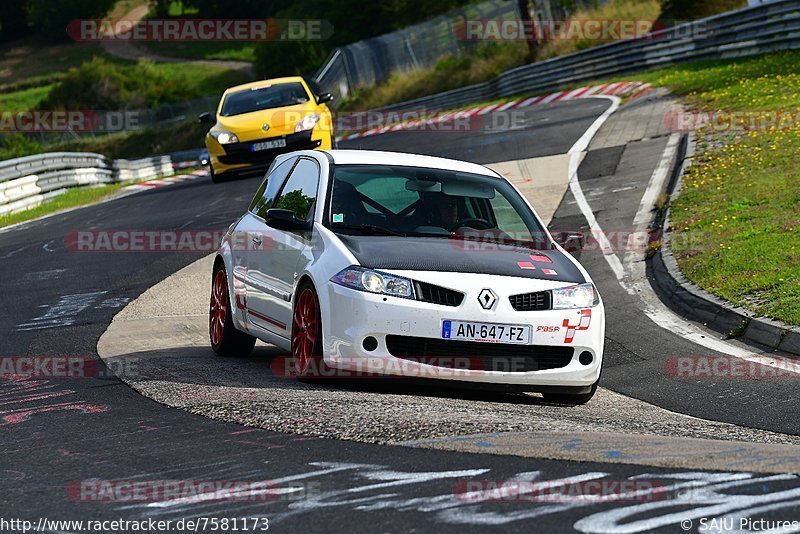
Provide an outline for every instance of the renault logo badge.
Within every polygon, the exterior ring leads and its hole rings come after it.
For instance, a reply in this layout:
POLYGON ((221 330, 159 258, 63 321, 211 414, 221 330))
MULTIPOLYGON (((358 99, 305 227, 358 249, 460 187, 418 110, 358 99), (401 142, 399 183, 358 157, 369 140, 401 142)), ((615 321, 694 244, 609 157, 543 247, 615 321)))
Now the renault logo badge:
POLYGON ((478 300, 483 309, 488 310, 493 308, 497 300, 497 295, 490 289, 486 288, 480 291, 478 296, 478 300))

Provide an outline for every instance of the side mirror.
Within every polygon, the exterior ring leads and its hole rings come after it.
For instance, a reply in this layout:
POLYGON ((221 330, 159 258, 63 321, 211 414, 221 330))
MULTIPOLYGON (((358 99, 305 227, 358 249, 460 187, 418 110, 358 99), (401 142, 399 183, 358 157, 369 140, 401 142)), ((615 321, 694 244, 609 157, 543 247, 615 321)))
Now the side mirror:
POLYGON ((266 211, 264 218, 267 225, 277 229, 293 231, 301 231, 309 229, 309 224, 305 221, 298 218, 292 210, 276 208, 271 208, 266 211))
POLYGON ((215 124, 216 122, 215 116, 213 115, 209 112, 203 112, 205 113, 201 113, 198 117, 198 122, 201 123, 211 124, 215 124))
POLYGON ((584 248, 585 242, 585 237, 583 233, 568 231, 561 232, 555 232, 551 235, 555 241, 567 251, 571 253, 580 251, 584 248))
POLYGON ((321 93, 317 98, 317 103, 320 104, 330 102, 334 100, 333 94, 325 92, 327 93, 321 93))

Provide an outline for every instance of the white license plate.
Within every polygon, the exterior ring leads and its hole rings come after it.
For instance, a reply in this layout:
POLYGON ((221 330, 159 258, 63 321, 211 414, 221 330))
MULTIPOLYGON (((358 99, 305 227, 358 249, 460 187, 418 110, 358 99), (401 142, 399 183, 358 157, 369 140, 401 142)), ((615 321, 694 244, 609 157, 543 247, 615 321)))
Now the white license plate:
POLYGON ((448 339, 498 343, 521 344, 530 344, 531 328, 527 325, 517 325, 458 321, 445 319, 442 323, 442 339, 448 339))
POLYGON ((276 139, 276 140, 253 143, 251 146, 251 151, 253 152, 265 150, 275 148, 282 148, 286 146, 286 139, 276 139))

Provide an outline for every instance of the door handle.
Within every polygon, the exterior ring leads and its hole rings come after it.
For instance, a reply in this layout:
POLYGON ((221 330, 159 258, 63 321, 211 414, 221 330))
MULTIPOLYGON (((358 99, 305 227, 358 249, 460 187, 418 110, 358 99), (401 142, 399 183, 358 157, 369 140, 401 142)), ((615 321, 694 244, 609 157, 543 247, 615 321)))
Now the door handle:
POLYGON ((252 243, 257 246, 259 246, 262 244, 263 238, 260 234, 254 234, 252 237, 252 243))

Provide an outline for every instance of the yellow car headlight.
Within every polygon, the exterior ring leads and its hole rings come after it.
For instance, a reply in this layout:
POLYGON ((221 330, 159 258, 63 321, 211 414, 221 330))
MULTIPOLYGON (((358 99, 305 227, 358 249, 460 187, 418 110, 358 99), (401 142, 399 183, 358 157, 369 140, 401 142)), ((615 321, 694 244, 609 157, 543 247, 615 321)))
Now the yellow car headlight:
POLYGON ((320 114, 311 114, 313 115, 308 115, 296 123, 295 133, 310 130, 314 128, 320 119, 320 114))
POLYGON ((220 131, 218 132, 211 132, 211 135, 221 144, 226 144, 237 143, 239 142, 238 137, 234 134, 230 132, 224 131, 220 131))

